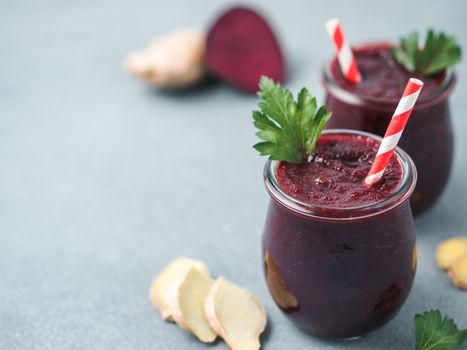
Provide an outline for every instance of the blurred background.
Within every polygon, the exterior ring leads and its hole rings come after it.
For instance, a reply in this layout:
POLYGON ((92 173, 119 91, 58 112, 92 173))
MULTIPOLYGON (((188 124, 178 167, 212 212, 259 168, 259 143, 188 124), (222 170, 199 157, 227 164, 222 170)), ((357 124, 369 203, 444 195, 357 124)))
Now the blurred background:
MULTIPOLYGON (((153 309, 147 295, 151 279, 168 262, 180 254, 204 260, 215 276, 221 274, 255 292, 269 314, 269 329, 262 339, 265 349, 410 349, 414 345, 413 314, 437 307, 457 320, 458 324, 467 327, 467 299, 433 263, 434 248, 441 239, 466 233, 465 208, 467 160, 464 153, 467 146, 467 67, 465 61, 457 66, 458 84, 451 100, 456 136, 455 161, 452 178, 440 202, 431 211, 416 220, 420 258, 416 280, 410 298, 396 319, 381 329, 354 342, 336 343, 319 341, 297 330, 280 312, 269 295, 262 274, 260 241, 268 200, 261 178, 264 162, 251 147, 256 141, 250 115, 258 100, 219 82, 177 93, 161 91, 126 73, 123 63, 129 52, 146 46, 153 37, 184 27, 208 28, 218 12, 237 3, 230 1, 114 1, 106 0, 60 1, 56 0, 28 1, 0 0, 0 349, 187 349, 226 348, 222 342, 207 347, 173 325, 165 324, 153 309)), ((395 40, 413 30, 423 31, 430 26, 456 35, 462 47, 467 48, 465 13, 467 6, 464 1, 326 1, 244 1, 266 15, 278 35, 288 63, 287 87, 294 91, 306 85, 322 102, 324 93, 319 79, 323 62, 335 52, 323 24, 325 20, 338 16, 352 44, 381 38, 395 40)))

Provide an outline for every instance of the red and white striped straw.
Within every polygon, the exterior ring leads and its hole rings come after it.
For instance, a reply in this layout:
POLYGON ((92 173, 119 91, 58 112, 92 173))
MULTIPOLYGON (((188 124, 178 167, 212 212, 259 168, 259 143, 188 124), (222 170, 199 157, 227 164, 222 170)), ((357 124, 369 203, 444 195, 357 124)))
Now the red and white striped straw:
POLYGON ((380 181, 402 134, 403 131, 423 86, 423 82, 414 78, 410 78, 406 86, 405 90, 393 115, 387 129, 379 148, 371 168, 365 180, 365 184, 372 186, 380 181))
POLYGON ((333 18, 325 23, 325 26, 336 48, 338 61, 342 71, 347 80, 353 83, 359 83, 362 78, 354 57, 352 50, 344 36, 342 28, 337 18, 333 18))

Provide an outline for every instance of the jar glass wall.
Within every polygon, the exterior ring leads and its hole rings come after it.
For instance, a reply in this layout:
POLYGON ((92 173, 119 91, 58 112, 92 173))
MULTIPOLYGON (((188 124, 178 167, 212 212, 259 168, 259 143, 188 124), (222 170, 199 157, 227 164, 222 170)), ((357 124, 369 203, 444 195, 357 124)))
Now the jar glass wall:
MULTIPOLYGON (((455 84, 456 76, 452 70, 448 70, 439 75, 441 80, 436 88, 429 93, 420 96, 407 124, 403 136, 400 141, 399 146, 407 152, 416 164, 419 175, 417 186, 411 198, 412 210, 415 215, 422 213, 433 205, 441 195, 448 181, 452 166, 453 152, 453 134, 449 102, 449 97, 455 84)), ((331 128, 340 128, 360 130, 383 136, 399 100, 373 97, 363 97, 340 86, 333 76, 333 68, 337 63, 336 59, 332 59, 325 66, 323 74, 323 83, 327 93, 326 98, 327 108, 334 114, 326 127, 331 128)), ((372 43, 355 49, 360 50, 370 47, 385 45, 389 47, 389 43, 372 43)))
MULTIPOLYGON (((416 170, 410 158, 404 151, 397 149, 396 154, 403 170, 403 177, 397 191, 380 202, 349 208, 329 208, 302 202, 288 195, 277 182, 276 173, 278 162, 268 161, 265 168, 264 178, 267 190, 271 197, 262 242, 265 276, 269 290, 276 303, 289 318, 301 328, 319 337, 332 338, 346 338, 358 336, 382 326, 394 316, 407 298, 412 285, 416 267, 416 247, 414 225, 409 200, 416 183, 416 170)), ((376 136, 361 132, 330 130, 324 133, 346 133, 367 136, 381 140, 376 136)))

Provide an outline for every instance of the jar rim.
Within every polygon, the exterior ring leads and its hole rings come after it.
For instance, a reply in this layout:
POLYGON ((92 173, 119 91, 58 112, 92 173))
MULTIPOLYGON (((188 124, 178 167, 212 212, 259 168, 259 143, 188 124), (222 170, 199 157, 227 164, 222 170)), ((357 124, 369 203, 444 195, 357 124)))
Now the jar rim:
MULTIPOLYGON (((336 60, 336 56, 334 56, 330 59, 326 60, 322 69, 323 75, 322 81, 326 91, 341 100, 354 105, 373 104, 381 107, 382 108, 394 109, 396 104, 399 102, 399 98, 387 98, 368 96, 362 96, 352 92, 340 86, 334 79, 331 69, 332 63, 336 60)), ((418 100, 415 109, 428 107, 449 95, 454 87, 457 77, 454 68, 447 68, 445 71, 444 78, 441 84, 427 94, 421 95, 418 100)), ((354 46, 356 49, 375 46, 382 46, 395 47, 396 45, 389 42, 379 40, 381 41, 374 41, 354 46)))
MULTIPOLYGON (((396 190, 387 197, 377 202, 361 205, 343 208, 316 204, 305 202, 293 197, 284 191, 277 179, 277 167, 280 161, 268 160, 265 165, 263 176, 266 188, 272 199, 282 206, 297 214, 308 217, 323 220, 356 220, 377 215, 390 210, 409 199, 415 187, 417 179, 417 171, 414 163, 408 154, 400 148, 398 146, 394 152, 398 161, 402 168, 402 178, 396 190)), ((366 137, 374 140, 380 143, 383 139, 376 135, 362 131, 346 129, 325 129, 322 134, 341 135, 353 135, 366 137)))

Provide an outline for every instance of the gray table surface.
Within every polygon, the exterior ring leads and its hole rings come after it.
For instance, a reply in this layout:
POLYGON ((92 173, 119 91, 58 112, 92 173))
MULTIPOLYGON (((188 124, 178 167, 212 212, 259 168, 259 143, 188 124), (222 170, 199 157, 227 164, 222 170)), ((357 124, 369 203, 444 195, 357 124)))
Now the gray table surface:
MULTIPOLYGON (((1 1, 0 9, 0 349, 224 349, 223 342, 208 347, 171 324, 164 323, 150 305, 147 294, 150 281, 164 265, 179 254, 204 260, 215 276, 221 274, 253 291, 265 306, 269 316, 269 328, 263 339, 265 349, 412 349, 414 336, 413 314, 436 307, 455 318, 460 326, 467 327, 467 294, 454 289, 447 276, 434 265, 433 256, 436 244, 444 238, 467 233, 465 198, 467 187, 465 180, 467 129, 467 63, 458 65, 459 83, 451 100, 457 137, 455 163, 449 186, 438 205, 426 215, 416 220, 419 248, 419 267, 412 293, 399 315, 384 328, 353 342, 334 343, 315 340, 296 329, 275 306, 264 284, 261 268, 260 237, 268 201, 261 175, 264 161, 251 147, 255 140, 250 114, 258 100, 220 84, 178 94, 159 92, 125 73, 121 64, 127 52, 143 46, 154 36, 182 26, 205 26, 228 1, 57 1, 1 1)), ((373 38, 395 38, 413 29, 431 25, 456 34, 467 49, 465 1, 394 1, 324 2, 278 1, 256 1, 275 24, 289 58, 289 88, 296 90, 305 85, 322 99, 319 75, 321 63, 333 50, 322 24, 327 18, 339 16, 351 41, 360 42, 373 38)))

